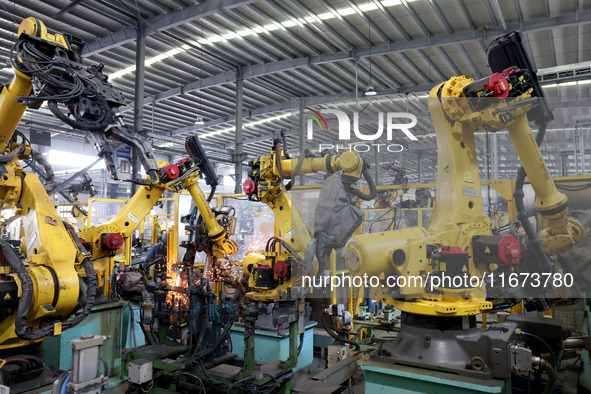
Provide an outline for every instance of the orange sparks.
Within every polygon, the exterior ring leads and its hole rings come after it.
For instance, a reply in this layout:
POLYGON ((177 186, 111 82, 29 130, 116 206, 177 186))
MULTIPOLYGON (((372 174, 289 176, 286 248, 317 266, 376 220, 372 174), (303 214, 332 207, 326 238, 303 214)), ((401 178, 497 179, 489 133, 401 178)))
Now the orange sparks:
MULTIPOLYGON (((188 285, 186 278, 182 278, 179 273, 171 269, 171 264, 167 264, 167 276, 166 283, 170 285, 175 287, 186 288, 188 285)), ((175 291, 168 291, 166 302, 170 304, 173 303, 173 296, 174 298, 174 303, 173 307, 178 306, 184 308, 188 307, 189 301, 188 295, 183 292, 175 291)))

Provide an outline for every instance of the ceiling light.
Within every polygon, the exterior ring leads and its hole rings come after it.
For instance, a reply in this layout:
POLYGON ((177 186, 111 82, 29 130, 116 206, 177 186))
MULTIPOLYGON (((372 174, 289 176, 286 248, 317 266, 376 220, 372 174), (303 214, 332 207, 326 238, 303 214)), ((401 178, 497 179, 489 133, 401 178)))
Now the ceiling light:
POLYGON ((195 119, 195 124, 197 125, 201 125, 205 123, 203 117, 201 116, 197 116, 196 121, 195 119))
POLYGON ((374 86, 372 85, 368 85, 365 91, 365 96, 373 96, 377 95, 377 92, 374 86))
POLYGON ((575 81, 569 81, 571 82, 567 82, 559 83, 559 86, 563 87, 564 86, 572 86, 577 85, 577 82, 575 81))
MULTIPOLYGON (((247 28, 238 32, 231 31, 226 34, 213 34, 207 38, 202 37, 193 41, 193 44, 198 47, 202 45, 213 45, 218 42, 224 42, 253 34, 249 30, 256 34, 267 33, 278 30, 283 30, 311 23, 318 23, 322 21, 352 15, 356 13, 355 9, 351 7, 346 7, 339 9, 334 9, 328 12, 303 18, 292 18, 291 20, 277 21, 273 21, 269 24, 262 26, 258 26, 251 28, 247 28)), ((161 55, 145 59, 146 66, 150 66, 180 53, 188 51, 191 47, 185 44, 168 52, 163 57, 161 55)), ((364 13, 379 8, 376 1, 359 4, 355 6, 364 13)), ((135 65, 125 69, 117 71, 110 75, 110 80, 116 79, 135 71, 135 65)), ((390 7, 402 4, 400 0, 383 0, 378 2, 384 7, 390 7)), ((408 2, 413 2, 418 0, 405 0, 408 2)))
MULTIPOLYGON (((243 129, 278 120, 291 116, 290 112, 256 121, 254 121, 243 124, 243 129)), ((209 132, 199 135, 200 140, 201 139, 222 134, 228 132, 235 131, 235 126, 230 126, 232 127, 228 127, 209 132)))

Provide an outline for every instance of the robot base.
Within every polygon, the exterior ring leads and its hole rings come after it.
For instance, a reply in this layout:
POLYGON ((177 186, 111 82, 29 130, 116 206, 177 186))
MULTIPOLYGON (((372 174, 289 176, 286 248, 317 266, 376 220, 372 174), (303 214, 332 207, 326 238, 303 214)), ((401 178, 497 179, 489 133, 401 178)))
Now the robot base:
POLYGON ((395 339, 386 343, 370 354, 370 360, 386 363, 400 364, 454 373, 463 376, 484 379, 505 379, 510 377, 512 369, 521 369, 531 366, 531 351, 516 345, 515 334, 518 325, 514 323, 492 324, 488 330, 477 328, 475 316, 447 317, 426 316, 403 313, 401 329, 395 339))

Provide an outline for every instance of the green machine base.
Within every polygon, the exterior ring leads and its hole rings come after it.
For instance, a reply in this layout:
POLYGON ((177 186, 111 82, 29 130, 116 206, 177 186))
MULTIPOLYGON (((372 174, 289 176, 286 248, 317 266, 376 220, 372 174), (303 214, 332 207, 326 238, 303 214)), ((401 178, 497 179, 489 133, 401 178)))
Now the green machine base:
POLYGON ((105 335, 109 337, 102 349, 102 357, 107 362, 110 377, 115 379, 110 380, 110 385, 118 383, 122 365, 121 352, 123 348, 141 345, 145 343, 143 334, 139 325, 139 312, 135 305, 133 324, 131 318, 127 302, 119 301, 111 301, 95 306, 87 318, 77 326, 64 332, 59 336, 48 337, 42 344, 42 356, 47 363, 63 370, 71 369, 72 350, 69 342, 86 334, 99 335, 105 335), (131 331, 135 331, 135 342, 133 339, 134 333, 131 331))
POLYGON ((392 393, 401 394, 436 393, 464 394, 487 393, 511 394, 511 379, 501 380, 496 379, 482 380, 436 371, 401 365, 373 361, 366 357, 358 361, 358 365, 365 371, 365 392, 375 394, 388 394, 392 393))

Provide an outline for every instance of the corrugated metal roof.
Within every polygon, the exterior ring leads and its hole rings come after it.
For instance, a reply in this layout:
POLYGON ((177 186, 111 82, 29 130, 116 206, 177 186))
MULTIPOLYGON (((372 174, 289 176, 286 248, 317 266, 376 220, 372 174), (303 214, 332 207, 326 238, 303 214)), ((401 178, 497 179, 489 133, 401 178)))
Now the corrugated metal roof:
MULTIPOLYGON (((136 27, 140 24, 147 30, 144 128, 151 133, 156 147, 181 149, 182 138, 197 132, 207 145, 232 149, 235 107, 236 71, 244 76, 244 150, 251 155, 267 154, 271 143, 260 139, 281 129, 288 130, 296 120, 277 116, 290 113, 291 99, 299 97, 354 98, 356 86, 362 91, 371 82, 379 92, 401 93, 406 106, 422 115, 419 124, 424 129, 432 127, 426 111, 426 102, 406 93, 428 91, 428 87, 460 74, 477 78, 489 74, 485 53, 487 45, 496 36, 512 29, 522 29, 530 52, 537 67, 544 73, 552 68, 575 69, 591 61, 591 0, 554 1, 542 0, 373 0, 361 1, 339 0, 212 0, 200 3, 192 0, 85 0, 72 2, 68 0, 0 0, 0 62, 5 63, 15 38, 18 24, 26 16, 34 16, 43 20, 51 30, 78 35, 89 44, 90 52, 85 61, 105 63, 105 73, 113 75, 113 83, 124 92, 130 103, 124 115, 127 122, 133 123, 133 100, 136 27), (206 125, 195 125, 196 116, 203 116, 206 125)), ((554 101, 572 101, 567 108, 557 110, 562 118, 589 114, 589 84, 547 87, 554 101)), ((37 111, 26 118, 33 127, 64 128, 57 120, 37 111)), ((417 170, 418 156, 411 151, 404 154, 410 173, 417 170)), ((564 141, 566 136, 549 132, 548 140, 564 141)), ((558 168, 559 158, 550 158, 552 166, 558 168)), ((508 175, 515 169, 510 165, 502 172, 508 175)), ((10 73, 0 70, 0 76, 7 80, 10 73)), ((512 148, 507 150, 506 160, 511 160, 512 148)), ((574 122, 566 120, 564 126, 575 127, 574 122)), ((290 139, 291 146, 297 146, 298 140, 290 139)), ((573 79, 589 79, 588 74, 573 79)))

